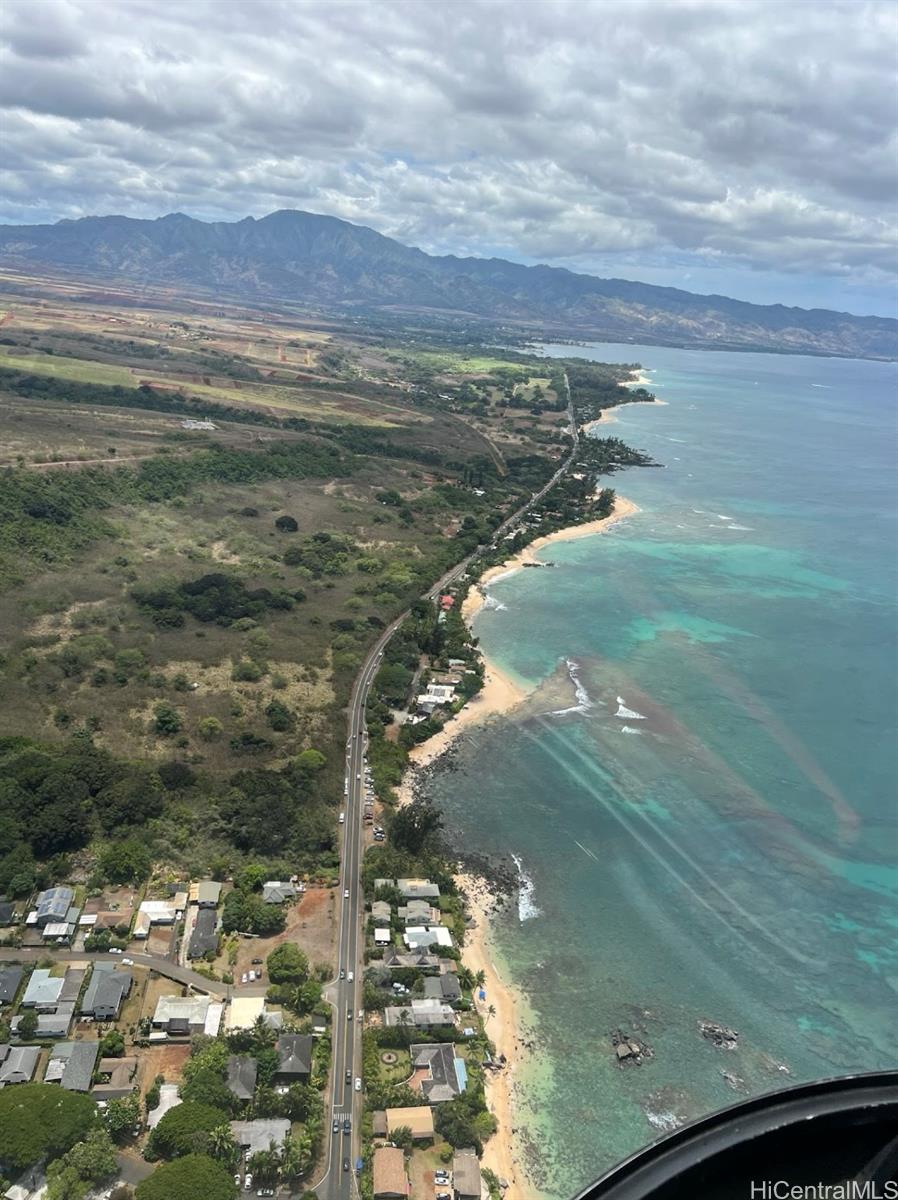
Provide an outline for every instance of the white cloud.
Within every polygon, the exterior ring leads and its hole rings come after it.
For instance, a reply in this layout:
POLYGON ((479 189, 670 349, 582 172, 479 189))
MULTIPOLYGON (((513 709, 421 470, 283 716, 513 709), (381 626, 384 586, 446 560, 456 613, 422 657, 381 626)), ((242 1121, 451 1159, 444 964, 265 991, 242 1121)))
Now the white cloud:
POLYGON ((384 0, 360 4, 327 0, 191 0, 161 5, 152 0, 7 0, 0 13, 0 99, 6 182, 0 220, 33 221, 113 211, 150 217, 177 209, 210 219, 258 215, 279 207, 303 207, 347 217, 437 252, 501 253, 592 270, 596 262, 664 261, 707 268, 845 275, 884 285, 895 276, 896 153, 894 57, 898 12, 889 2, 846 0, 816 3, 618 0, 455 0, 450 4, 384 0))

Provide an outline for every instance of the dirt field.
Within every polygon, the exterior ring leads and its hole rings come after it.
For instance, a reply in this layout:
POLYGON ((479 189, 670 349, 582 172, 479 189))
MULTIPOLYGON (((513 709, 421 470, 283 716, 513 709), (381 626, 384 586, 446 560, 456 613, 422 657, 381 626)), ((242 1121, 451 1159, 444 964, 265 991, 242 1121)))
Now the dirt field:
POLYGON ((234 969, 235 981, 251 969, 253 958, 260 958, 264 961, 272 950, 285 941, 295 942, 308 957, 311 964, 323 963, 333 966, 335 959, 335 917, 337 898, 337 888, 310 888, 298 903, 290 907, 286 912, 287 924, 284 932, 272 938, 260 939, 242 939, 234 969))
POLYGON ((190 1044, 177 1045, 165 1044, 148 1047, 140 1051, 140 1082, 141 1098, 143 1098, 153 1083, 157 1075, 162 1075, 166 1083, 178 1083, 182 1077, 183 1066, 190 1054, 190 1044))
POLYGON ((414 1150, 409 1161, 410 1200, 432 1200, 435 1193, 434 1180, 434 1170, 448 1166, 440 1160, 440 1150, 447 1145, 441 1138, 437 1137, 434 1146, 414 1150))

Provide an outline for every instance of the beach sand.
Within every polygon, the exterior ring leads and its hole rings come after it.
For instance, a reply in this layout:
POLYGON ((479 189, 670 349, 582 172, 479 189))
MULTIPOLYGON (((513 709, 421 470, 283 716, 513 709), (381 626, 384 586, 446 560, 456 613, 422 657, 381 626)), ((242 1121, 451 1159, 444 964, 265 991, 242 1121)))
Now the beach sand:
MULTIPOLYGON (((522 1066, 520 1007, 524 999, 500 977, 491 948, 489 914, 493 901, 480 879, 460 871, 455 877, 466 898, 474 924, 467 933, 463 956, 464 962, 475 974, 484 971, 487 1002, 477 1005, 497 1053, 505 1055, 510 1065, 500 1072, 486 1072, 487 1105, 498 1120, 499 1131, 484 1144, 483 1163, 509 1184, 505 1200, 533 1200, 537 1195, 527 1182, 521 1138, 515 1134, 514 1081, 522 1066)), ((412 802, 416 772, 443 754, 455 738, 467 728, 490 717, 511 712, 531 694, 484 657, 484 689, 447 722, 441 731, 409 752, 410 765, 397 792, 400 805, 412 802)), ((639 511, 633 502, 617 494, 612 514, 607 518, 565 528, 536 539, 517 554, 487 572, 470 589, 462 607, 462 615, 469 625, 485 602, 487 585, 536 561, 536 552, 550 545, 606 532, 621 520, 639 511)))
POLYGON ((487 1104, 499 1124, 498 1132, 484 1144, 482 1164, 492 1170, 500 1180, 509 1181, 505 1200, 529 1200, 536 1195, 528 1185, 518 1142, 514 1134, 515 1117, 512 1093, 514 1077, 522 1069, 520 1027, 515 993, 500 977, 490 948, 489 913, 491 898, 480 879, 460 871, 454 878, 465 895, 474 925, 468 929, 464 949, 464 962, 474 974, 484 971, 486 1000, 475 1004, 483 1019, 485 1029, 499 1055, 505 1055, 508 1065, 499 1072, 487 1071, 485 1085, 487 1104))

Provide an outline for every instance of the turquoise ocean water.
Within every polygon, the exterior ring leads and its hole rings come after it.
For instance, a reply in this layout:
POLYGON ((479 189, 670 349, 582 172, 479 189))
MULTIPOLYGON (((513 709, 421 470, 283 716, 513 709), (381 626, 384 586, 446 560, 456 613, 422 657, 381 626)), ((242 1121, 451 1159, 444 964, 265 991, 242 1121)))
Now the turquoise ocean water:
MULTIPOLYGON (((567 1197, 607 1167, 674 1125, 756 1093, 803 1080, 898 1064, 896 665, 898 661, 898 500, 895 365, 852 361, 600 345, 577 352, 603 361, 641 361, 667 405, 626 407, 607 430, 652 453, 665 469, 621 472, 612 483, 642 511, 601 536, 550 546, 540 555, 554 570, 524 570, 494 584, 475 626, 485 651, 501 668, 536 688, 537 714, 475 730, 459 742, 453 771, 438 772, 430 788, 463 844, 517 856, 525 884, 520 903, 499 920, 504 966, 528 997, 540 1052, 521 1081, 520 1123, 540 1148, 531 1181, 553 1198, 567 1197), (654 1057, 628 1069, 616 1066, 609 1035, 618 1028, 651 1045, 654 1057), (704 1018, 739 1030, 736 1050, 717 1049, 698 1030, 704 1018)), ((571 354, 571 347, 546 347, 546 354, 571 354)))

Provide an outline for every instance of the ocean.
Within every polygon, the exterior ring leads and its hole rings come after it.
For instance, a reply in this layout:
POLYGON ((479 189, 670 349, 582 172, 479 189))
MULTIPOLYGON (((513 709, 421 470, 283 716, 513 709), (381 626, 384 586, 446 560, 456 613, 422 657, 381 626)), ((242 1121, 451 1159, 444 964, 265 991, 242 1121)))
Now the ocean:
POLYGON ((525 716, 504 718, 466 733, 428 786, 459 845, 513 857, 523 884, 519 900, 497 920, 502 967, 526 997, 538 1052, 519 1079, 518 1123, 537 1152, 527 1169, 533 1189, 561 1200, 664 1131, 745 1097, 801 1081, 898 1064, 896 665, 898 661, 898 500, 896 365, 836 359, 690 351, 633 345, 545 346, 544 354, 642 363, 665 406, 634 405, 617 410, 607 432, 651 453, 664 468, 622 471, 610 482, 642 510, 603 535, 548 546, 538 555, 552 570, 522 570, 493 584, 475 627, 485 653, 501 670, 536 691, 525 716), (723 1049, 701 1034, 702 1020, 737 1030, 736 1048, 723 1049), (617 1063, 615 1032, 651 1051, 641 1062, 617 1063))

